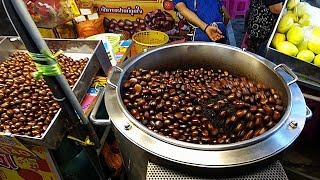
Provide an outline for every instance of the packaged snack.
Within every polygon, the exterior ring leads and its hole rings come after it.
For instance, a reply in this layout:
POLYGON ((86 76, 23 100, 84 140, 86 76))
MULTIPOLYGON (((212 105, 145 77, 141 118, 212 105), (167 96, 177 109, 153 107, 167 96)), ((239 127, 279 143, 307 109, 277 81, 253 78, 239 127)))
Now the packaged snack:
POLYGON ((84 38, 94 35, 103 33, 105 32, 103 24, 103 18, 98 18, 100 19, 90 20, 84 21, 76 24, 76 27, 79 37, 84 38))
POLYGON ((77 3, 79 8, 82 9, 82 8, 87 9, 92 9, 93 7, 94 0, 78 0, 76 1, 77 3))
POLYGON ((28 10, 33 19, 38 27, 48 28, 52 28, 62 24, 73 19, 76 12, 73 12, 75 8, 72 6, 75 5, 74 0, 24 0, 28 10))

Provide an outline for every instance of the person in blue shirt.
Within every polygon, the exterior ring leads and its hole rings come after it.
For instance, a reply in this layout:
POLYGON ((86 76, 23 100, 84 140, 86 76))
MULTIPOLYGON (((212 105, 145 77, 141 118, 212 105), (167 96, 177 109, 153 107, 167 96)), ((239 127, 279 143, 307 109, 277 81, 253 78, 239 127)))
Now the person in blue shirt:
POLYGON ((209 41, 220 42, 224 43, 226 39, 226 30, 225 23, 229 22, 230 17, 225 8, 221 4, 220 0, 173 0, 174 5, 176 10, 184 16, 188 22, 195 26, 194 39, 196 41, 209 41))

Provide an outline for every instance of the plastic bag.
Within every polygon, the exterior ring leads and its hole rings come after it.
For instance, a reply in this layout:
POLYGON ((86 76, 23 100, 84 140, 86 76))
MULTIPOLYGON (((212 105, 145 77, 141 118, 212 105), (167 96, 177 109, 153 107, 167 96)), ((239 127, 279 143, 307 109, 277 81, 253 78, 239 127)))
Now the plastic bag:
POLYGON ((71 20, 74 18, 74 14, 72 11, 71 5, 72 5, 71 1, 67 0, 24 0, 28 10, 33 19, 38 27, 48 28, 52 28, 65 23, 66 22, 71 20))
POLYGON ((89 20, 81 22, 77 24, 76 23, 76 27, 79 37, 84 38, 94 35, 103 33, 105 32, 103 24, 103 18, 98 18, 100 19, 93 20, 89 20))

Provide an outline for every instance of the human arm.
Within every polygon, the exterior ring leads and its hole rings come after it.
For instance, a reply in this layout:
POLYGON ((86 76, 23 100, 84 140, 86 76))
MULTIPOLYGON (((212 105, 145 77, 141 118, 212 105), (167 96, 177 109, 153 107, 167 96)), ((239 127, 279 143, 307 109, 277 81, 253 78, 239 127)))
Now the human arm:
POLYGON ((218 27, 208 25, 203 21, 192 11, 186 7, 185 3, 181 2, 180 2, 176 4, 175 8, 185 17, 187 21, 197 27, 198 27, 205 32, 212 41, 217 41, 223 38, 225 38, 224 37, 218 27))

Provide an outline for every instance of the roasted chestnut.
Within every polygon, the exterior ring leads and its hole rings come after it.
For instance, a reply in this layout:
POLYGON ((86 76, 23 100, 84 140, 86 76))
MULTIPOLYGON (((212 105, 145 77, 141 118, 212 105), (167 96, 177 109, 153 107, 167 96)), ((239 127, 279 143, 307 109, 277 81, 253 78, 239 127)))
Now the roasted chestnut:
MULTIPOLYGON (((284 112, 283 104, 280 96, 276 90, 268 88, 264 85, 255 83, 244 77, 238 77, 233 75, 228 71, 199 68, 195 69, 166 71, 138 69, 133 70, 129 76, 128 80, 124 82, 122 97, 124 104, 133 117, 155 132, 178 140, 200 144, 224 144, 247 140, 260 135, 264 133, 275 125, 281 118, 284 112)), ((153 19, 162 19, 161 10, 146 14, 147 23, 153 19)))

